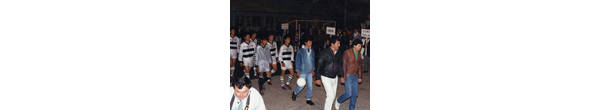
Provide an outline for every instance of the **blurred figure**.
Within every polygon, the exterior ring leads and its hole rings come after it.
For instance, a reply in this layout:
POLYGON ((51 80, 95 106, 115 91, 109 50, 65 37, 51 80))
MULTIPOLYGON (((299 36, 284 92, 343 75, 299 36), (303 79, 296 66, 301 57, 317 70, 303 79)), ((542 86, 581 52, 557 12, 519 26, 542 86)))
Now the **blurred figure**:
POLYGON ((277 70, 277 63, 279 62, 278 58, 277 49, 278 49, 277 42, 274 41, 274 37, 273 33, 269 33, 269 35, 267 45, 272 48, 270 48, 270 53, 272 58, 271 67, 272 68, 269 75, 268 73, 267 76, 267 83, 270 85, 272 85, 271 80, 271 74, 274 74, 277 70))
POLYGON ((235 60, 237 57, 237 55, 238 47, 241 41, 239 37, 235 36, 236 29, 232 28, 230 30, 230 77, 233 77, 233 75, 235 68, 235 60))

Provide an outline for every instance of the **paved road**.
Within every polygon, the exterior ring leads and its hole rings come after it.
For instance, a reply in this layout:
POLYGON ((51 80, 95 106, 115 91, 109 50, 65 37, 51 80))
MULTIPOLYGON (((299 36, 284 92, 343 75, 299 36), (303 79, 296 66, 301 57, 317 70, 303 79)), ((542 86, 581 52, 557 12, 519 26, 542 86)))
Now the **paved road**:
MULTIPOLYGON (((310 99, 316 104, 312 106, 306 104, 306 93, 307 89, 305 87, 302 92, 297 95, 296 101, 292 101, 291 98, 293 90, 282 90, 279 86, 281 83, 278 75, 272 75, 272 81, 273 85, 269 85, 265 83, 266 90, 263 98, 265 101, 266 108, 269 110, 323 110, 326 97, 326 94, 323 86, 315 86, 313 81, 313 97, 310 99)), ((355 109, 362 110, 369 109, 370 101, 370 73, 363 73, 363 82, 359 86, 359 90, 355 109)), ((336 98, 342 95, 345 91, 345 86, 340 83, 338 78, 338 84, 337 89, 336 98)), ((340 109, 344 110, 348 110, 350 99, 349 99, 342 103, 341 104, 340 109)), ((290 85, 295 89, 297 85, 296 84, 297 77, 294 77, 290 85)), ((253 87, 258 88, 258 79, 252 79, 253 87)), ((332 110, 336 110, 335 109, 332 105, 332 110)))

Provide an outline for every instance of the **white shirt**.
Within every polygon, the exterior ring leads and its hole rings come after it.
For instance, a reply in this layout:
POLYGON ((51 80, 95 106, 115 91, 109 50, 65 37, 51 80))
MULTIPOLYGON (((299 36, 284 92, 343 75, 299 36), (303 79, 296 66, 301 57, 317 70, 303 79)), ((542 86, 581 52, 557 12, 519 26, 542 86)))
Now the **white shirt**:
POLYGON ((250 96, 249 110, 266 110, 266 109, 263 98, 262 97, 259 92, 254 88, 253 87, 249 89, 249 94, 248 96, 243 99, 239 99, 238 97, 234 96, 235 91, 233 87, 230 87, 229 101, 231 101, 231 96, 233 96, 235 97, 232 105, 230 108, 232 109, 230 110, 238 110, 241 103, 242 108, 243 107, 245 107, 248 100, 247 100, 249 95, 250 96))

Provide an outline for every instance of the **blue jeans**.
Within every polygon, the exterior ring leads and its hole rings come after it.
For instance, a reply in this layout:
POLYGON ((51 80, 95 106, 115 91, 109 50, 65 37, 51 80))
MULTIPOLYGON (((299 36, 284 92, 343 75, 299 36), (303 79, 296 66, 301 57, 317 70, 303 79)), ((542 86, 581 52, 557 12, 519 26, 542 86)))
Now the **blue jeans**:
MULTIPOLYGON (((306 98, 308 99, 306 100, 311 99, 312 95, 312 72, 309 73, 301 73, 299 74, 301 78, 307 79, 306 80, 306 86, 308 86, 306 98)), ((298 85, 294 91, 295 94, 297 94, 301 92, 304 87, 299 86, 298 85)))
POLYGON ((349 98, 351 99, 350 101, 349 108, 350 110, 354 110, 357 97, 358 91, 358 74, 356 75, 346 75, 345 84, 345 93, 342 95, 337 99, 337 103, 340 103, 344 101, 349 98))

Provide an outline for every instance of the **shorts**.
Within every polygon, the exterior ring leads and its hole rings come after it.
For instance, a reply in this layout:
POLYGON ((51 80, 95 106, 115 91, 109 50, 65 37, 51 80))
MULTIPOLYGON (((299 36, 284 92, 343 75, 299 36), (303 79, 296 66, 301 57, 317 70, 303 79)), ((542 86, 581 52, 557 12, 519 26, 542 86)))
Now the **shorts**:
POLYGON ((264 62, 258 62, 259 72, 267 72, 271 70, 270 68, 270 64, 269 63, 271 62, 266 61, 264 62))
POLYGON ((250 67, 254 66, 253 61, 253 59, 251 58, 242 58, 243 64, 243 66, 248 66, 250 67))
POLYGON ((236 59, 237 57, 237 51, 235 50, 230 50, 230 58, 236 59))
POLYGON ((277 62, 276 57, 272 56, 272 63, 270 64, 277 64, 277 62))
POLYGON ((282 71, 285 70, 292 69, 293 67, 293 65, 290 65, 293 63, 290 61, 283 61, 284 64, 285 62, 285 66, 286 66, 285 68, 282 64, 281 67, 282 71))

